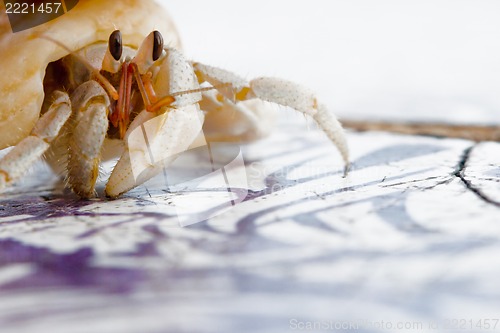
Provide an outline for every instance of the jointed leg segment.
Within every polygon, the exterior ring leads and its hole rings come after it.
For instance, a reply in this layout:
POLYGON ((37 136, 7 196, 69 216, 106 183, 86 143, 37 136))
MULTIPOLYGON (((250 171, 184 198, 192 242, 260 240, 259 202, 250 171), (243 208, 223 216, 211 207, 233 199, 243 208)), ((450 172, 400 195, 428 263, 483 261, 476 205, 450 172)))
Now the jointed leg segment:
POLYGON ((68 183, 75 193, 82 197, 87 198, 94 196, 94 189, 98 174, 100 160, 101 150, 108 128, 108 118, 107 113, 109 106, 109 100, 105 91, 96 81, 88 81, 77 88, 72 96, 75 122, 72 127, 72 132, 69 140, 68 173, 68 183))
POLYGON ((51 142, 57 137, 61 129, 71 115, 71 105, 69 97, 65 92, 56 91, 54 94, 55 99, 47 111, 37 122, 30 135, 17 144, 9 153, 0 160, 0 189, 20 179, 33 164, 36 161, 40 158, 49 147, 51 142))
POLYGON ((345 163, 345 173, 347 172, 349 165, 348 147, 344 135, 343 128, 334 115, 324 105, 319 104, 314 93, 307 89, 297 84, 285 80, 273 78, 265 77, 254 79, 249 82, 231 72, 221 69, 197 63, 193 63, 194 69, 200 83, 206 82, 210 83, 213 87, 224 86, 218 91, 230 102, 237 102, 244 101, 256 98, 281 105, 293 108, 298 111, 311 116, 334 144, 336 145, 345 163))

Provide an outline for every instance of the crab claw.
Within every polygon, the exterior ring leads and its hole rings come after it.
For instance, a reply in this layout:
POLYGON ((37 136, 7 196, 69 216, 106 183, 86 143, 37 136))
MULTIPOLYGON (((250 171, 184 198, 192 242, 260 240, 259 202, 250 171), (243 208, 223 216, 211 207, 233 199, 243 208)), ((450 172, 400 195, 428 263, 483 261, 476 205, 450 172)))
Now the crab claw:
POLYGON ((158 64, 157 73, 152 82, 158 96, 167 96, 176 94, 175 102, 168 106, 163 107, 159 112, 150 112, 145 110, 138 114, 130 125, 125 135, 126 148, 113 171, 106 186, 105 191, 107 196, 114 198, 145 182, 160 173, 167 166, 181 153, 187 150, 201 133, 204 118, 204 114, 200 109, 198 103, 201 99, 201 93, 192 91, 200 88, 191 66, 180 52, 172 49, 167 49, 167 56, 158 64), (181 92, 189 92, 185 94, 178 94, 181 92))
POLYGON ((204 117, 197 104, 193 104, 155 116, 152 112, 143 111, 137 116, 129 129, 125 139, 127 144, 125 151, 115 167, 105 188, 106 196, 114 198, 145 182, 160 173, 163 169, 176 159, 179 154, 187 150, 200 134, 204 117))

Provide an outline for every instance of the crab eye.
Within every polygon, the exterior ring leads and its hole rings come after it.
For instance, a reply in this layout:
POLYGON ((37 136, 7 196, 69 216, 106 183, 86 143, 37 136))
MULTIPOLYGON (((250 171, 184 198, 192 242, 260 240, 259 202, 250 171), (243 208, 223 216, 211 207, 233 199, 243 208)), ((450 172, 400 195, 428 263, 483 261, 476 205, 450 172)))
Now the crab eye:
POLYGON ((153 31, 145 38, 137 51, 135 56, 130 63, 136 63, 139 73, 142 75, 146 73, 151 66, 160 58, 164 51, 163 37, 161 35, 158 31, 153 31))
POLYGON ((153 61, 155 61, 159 59, 163 51, 163 40, 162 36, 159 31, 154 31, 153 36, 153 50, 152 57, 153 61))
POLYGON ((116 30, 110 35, 108 44, 109 50, 114 59, 118 61, 121 57, 123 49, 122 44, 122 36, 120 30, 116 30))

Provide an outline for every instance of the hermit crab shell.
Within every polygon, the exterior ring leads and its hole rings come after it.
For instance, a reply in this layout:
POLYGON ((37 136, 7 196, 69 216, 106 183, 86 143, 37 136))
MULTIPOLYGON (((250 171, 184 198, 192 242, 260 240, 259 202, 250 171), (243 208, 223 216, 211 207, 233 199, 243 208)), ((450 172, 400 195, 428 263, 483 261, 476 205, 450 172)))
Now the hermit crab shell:
POLYGON ((47 65, 67 55, 68 51, 46 39, 40 38, 42 34, 50 37, 65 45, 69 50, 74 51, 97 42, 107 42, 110 34, 113 30, 119 29, 123 37, 123 43, 133 48, 138 48, 143 39, 153 30, 159 30, 169 47, 180 48, 180 40, 174 24, 163 8, 152 0, 81 0, 72 10, 58 18, 33 28, 16 33, 11 30, 3 2, 0 5, 0 149, 14 145, 28 135, 39 117, 44 97, 43 81, 47 65))

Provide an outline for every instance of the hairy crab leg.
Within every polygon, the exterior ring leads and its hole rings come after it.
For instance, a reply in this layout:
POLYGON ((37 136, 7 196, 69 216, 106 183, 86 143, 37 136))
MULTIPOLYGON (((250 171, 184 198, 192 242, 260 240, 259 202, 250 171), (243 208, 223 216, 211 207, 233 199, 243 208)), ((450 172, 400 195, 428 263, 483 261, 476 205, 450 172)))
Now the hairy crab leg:
POLYGON ((334 115, 329 111, 325 105, 318 103, 317 99, 314 93, 303 87, 290 81, 274 78, 265 77, 254 79, 249 82, 233 73, 222 69, 197 63, 192 63, 194 69, 200 83, 207 82, 216 87, 223 85, 227 88, 217 89, 229 103, 244 101, 257 98, 266 101, 289 107, 308 115, 311 116, 328 137, 337 147, 345 163, 345 168, 344 173, 347 173, 349 166, 349 156, 348 149, 343 129, 341 125, 334 115))
POLYGON ((24 139, 18 144, 5 156, 0 161, 0 189, 13 182, 21 178, 33 164, 37 160, 42 156, 49 147, 51 142, 59 135, 61 129, 71 115, 71 103, 68 94, 60 91, 54 92, 55 99, 47 111, 37 122, 30 135, 24 139))
POLYGON ((75 115, 75 121, 69 141, 68 162, 68 176, 67 180, 69 185, 76 194, 84 198, 89 198, 95 196, 95 184, 97 179, 100 161, 101 149, 108 130, 108 119, 107 114, 110 103, 107 93, 98 82, 92 80, 84 83, 76 89, 71 98, 75 115))

